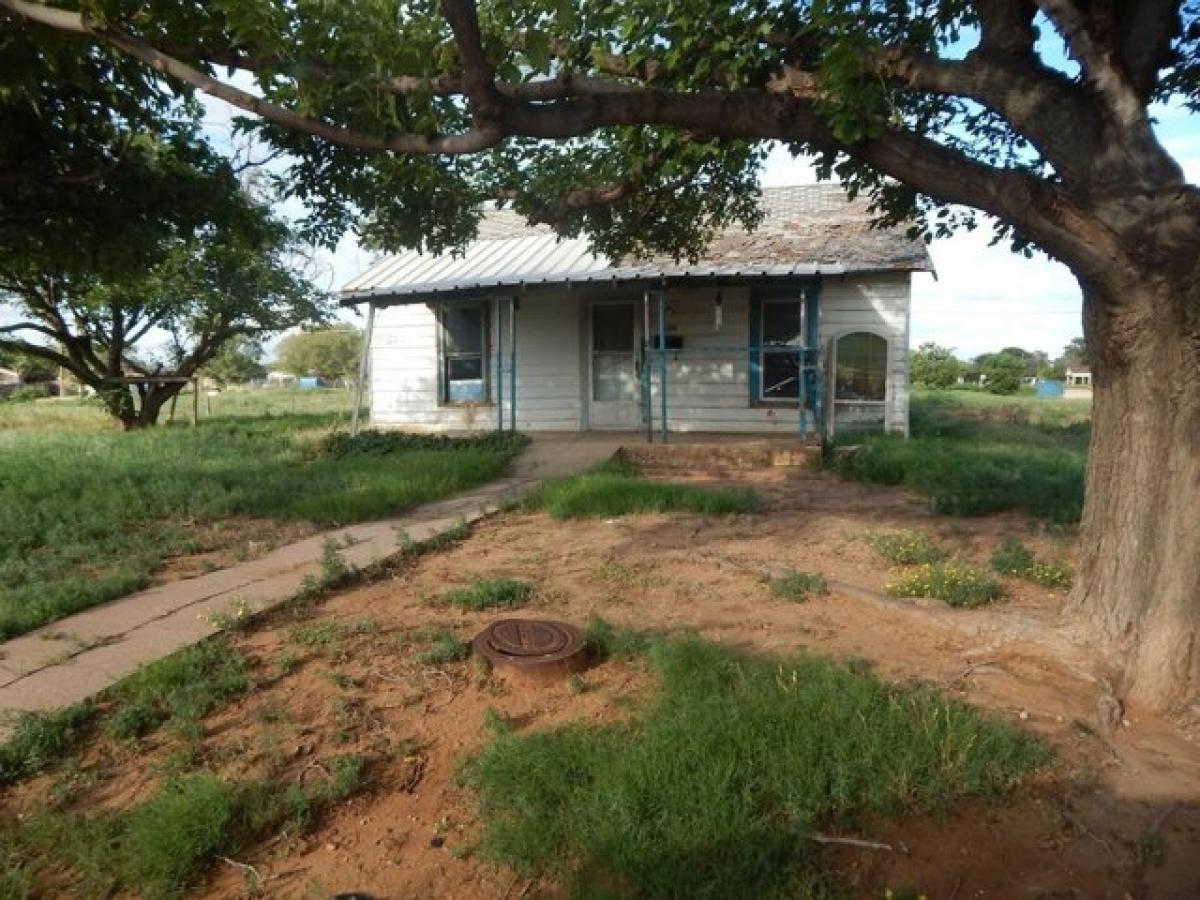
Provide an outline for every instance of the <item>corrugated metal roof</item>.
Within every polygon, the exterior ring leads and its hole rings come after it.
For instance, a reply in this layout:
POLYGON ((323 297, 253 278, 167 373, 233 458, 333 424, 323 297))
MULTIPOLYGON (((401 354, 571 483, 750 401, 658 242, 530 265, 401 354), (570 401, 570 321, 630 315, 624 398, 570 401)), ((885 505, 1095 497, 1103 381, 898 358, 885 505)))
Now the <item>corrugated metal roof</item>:
POLYGON ((763 191, 764 222, 753 232, 732 228, 714 237, 702 259, 694 263, 667 258, 611 260, 591 252, 585 239, 560 239, 544 226, 528 226, 511 210, 494 210, 486 213, 477 238, 460 254, 431 255, 411 251, 386 257, 341 288, 342 302, 355 303, 370 299, 416 302, 431 296, 527 285, 699 278, 770 277, 828 275, 870 271, 930 271, 933 265, 923 244, 898 231, 872 228, 870 212, 862 201, 851 202, 838 184, 769 189, 763 191))

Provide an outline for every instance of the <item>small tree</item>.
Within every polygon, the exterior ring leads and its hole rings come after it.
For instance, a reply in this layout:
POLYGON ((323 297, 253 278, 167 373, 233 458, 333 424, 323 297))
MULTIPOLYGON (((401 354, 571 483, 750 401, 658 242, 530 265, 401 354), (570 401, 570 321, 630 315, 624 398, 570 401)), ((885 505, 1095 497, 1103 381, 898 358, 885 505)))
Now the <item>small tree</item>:
POLYGON ((1021 387, 1021 382, 1026 370, 1026 361, 1019 356, 1005 352, 994 354, 988 354, 981 365, 985 379, 985 386, 988 391, 995 394, 1008 395, 1015 393, 1021 387))
POLYGON ((356 377, 362 344, 362 334, 350 325, 338 325, 326 329, 295 332, 284 338, 278 349, 278 361, 282 369, 296 376, 315 376, 327 381, 352 382, 356 377))
POLYGON ((1064 368, 1086 368, 1089 364, 1089 360, 1085 337, 1075 337, 1064 348, 1061 362, 1064 368))
POLYGON ((254 337, 242 335, 227 342, 213 359, 203 367, 203 373, 221 385, 242 384, 265 375, 266 369, 262 362, 263 350, 261 341, 254 337))
POLYGON ((932 342, 921 343, 917 349, 910 351, 909 363, 911 380, 913 384, 934 388, 946 388, 956 384, 964 365, 955 357, 952 349, 944 347, 932 342))
POLYGON ((0 368, 5 368, 18 373, 23 382, 44 382, 54 380, 57 374, 57 370, 51 363, 28 354, 5 349, 0 345, 0 368))

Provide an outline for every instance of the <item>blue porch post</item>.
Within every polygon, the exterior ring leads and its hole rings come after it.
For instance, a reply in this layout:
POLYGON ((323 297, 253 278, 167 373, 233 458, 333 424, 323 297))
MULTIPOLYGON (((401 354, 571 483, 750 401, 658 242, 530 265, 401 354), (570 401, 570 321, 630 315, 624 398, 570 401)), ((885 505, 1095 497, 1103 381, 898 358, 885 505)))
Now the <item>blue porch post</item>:
POLYGON ((665 289, 658 292, 658 312, 659 324, 658 347, 659 356, 661 423, 661 440, 665 445, 668 441, 668 399, 666 339, 667 323, 667 299, 665 289))
POLYGON ((510 430, 515 433, 517 429, 517 360, 515 315, 518 307, 517 297, 513 296, 509 298, 509 342, 510 364, 509 368, 510 392, 510 430))
POLYGON ((824 439, 826 428, 824 405, 825 391, 823 373, 823 365, 820 342, 820 282, 819 277, 807 287, 805 292, 806 312, 806 325, 805 344, 808 350, 806 354, 808 364, 807 375, 808 388, 806 398, 815 418, 815 429, 819 438, 824 439))
POLYGON ((497 431, 504 432, 504 410, 503 349, 502 312, 501 301, 498 297, 493 299, 493 304, 495 327, 495 338, 496 376, 495 399, 497 410, 497 431))

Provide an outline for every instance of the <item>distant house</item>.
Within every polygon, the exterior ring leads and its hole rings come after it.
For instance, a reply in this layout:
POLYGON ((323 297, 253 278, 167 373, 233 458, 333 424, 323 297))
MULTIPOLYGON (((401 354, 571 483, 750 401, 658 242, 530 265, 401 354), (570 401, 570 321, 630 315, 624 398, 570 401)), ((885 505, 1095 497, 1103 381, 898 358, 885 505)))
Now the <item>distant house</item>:
POLYGON ((593 254, 584 239, 560 239, 545 227, 530 227, 510 211, 486 211, 477 239, 460 255, 408 253, 384 258, 341 290, 343 304, 370 304, 373 324, 368 333, 371 421, 376 427, 434 431, 502 427, 522 430, 789 433, 808 439, 835 432, 878 430, 908 432, 908 355, 911 275, 933 269, 925 245, 899 230, 875 229, 865 202, 850 201, 839 185, 768 189, 763 192, 764 221, 754 233, 733 228, 716 236, 701 260, 609 259, 593 254))
POLYGON ((1063 396, 1067 399, 1086 399, 1091 397, 1093 388, 1092 381, 1092 374, 1089 367, 1067 367, 1065 374, 1065 386, 1063 396))
POLYGON ((19 385, 22 381, 22 377, 19 372, 5 368, 0 367, 0 385, 19 385))
POLYGON ((296 376, 291 373, 277 370, 272 370, 267 372, 266 379, 266 386, 271 387, 286 387, 295 385, 297 381, 296 376))

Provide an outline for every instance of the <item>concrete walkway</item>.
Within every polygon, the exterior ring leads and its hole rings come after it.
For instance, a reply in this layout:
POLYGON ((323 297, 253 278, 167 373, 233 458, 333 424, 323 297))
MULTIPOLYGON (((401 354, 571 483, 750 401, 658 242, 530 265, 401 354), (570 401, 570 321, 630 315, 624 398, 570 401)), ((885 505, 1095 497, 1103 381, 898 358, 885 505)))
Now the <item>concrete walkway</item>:
MULTIPOLYGON (((275 606, 296 594, 307 576, 320 576, 320 561, 326 540, 336 541, 343 561, 360 568, 398 552, 400 531, 416 542, 425 541, 460 524, 478 520, 520 496, 543 479, 572 475, 609 459, 629 435, 584 433, 558 436, 539 436, 514 464, 512 475, 455 497, 416 508, 399 517, 329 531, 277 549, 262 558, 188 579, 151 588, 89 609, 0 644, 0 717, 8 720, 15 711, 48 710, 84 701, 142 665, 220 632, 220 619, 240 607, 255 612, 275 606)), ((0 721, 0 738, 6 737, 10 725, 0 721)))

